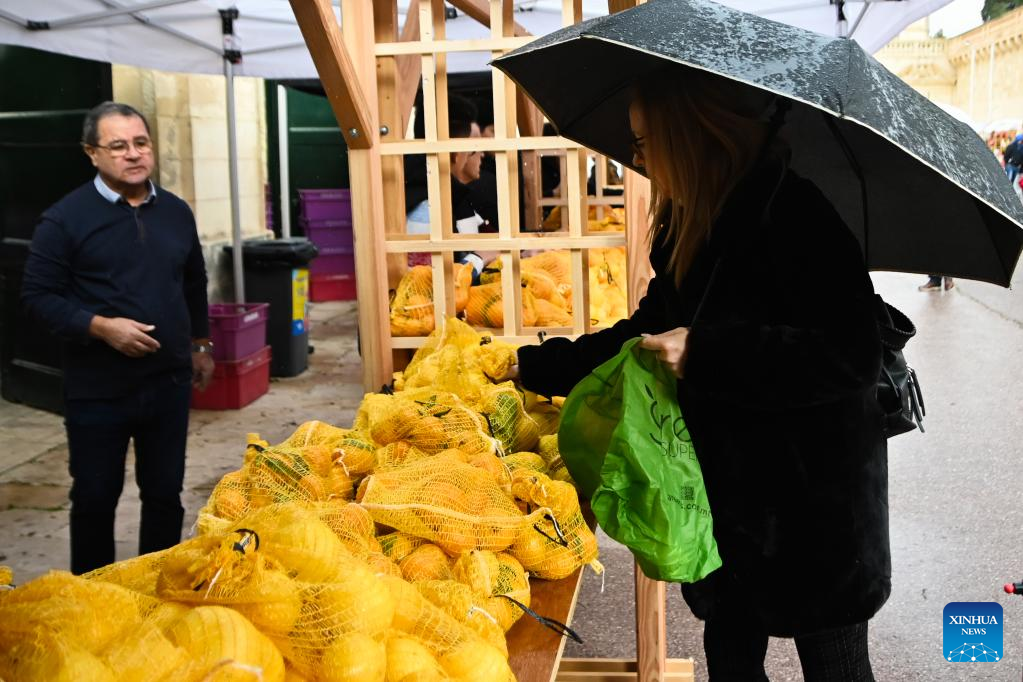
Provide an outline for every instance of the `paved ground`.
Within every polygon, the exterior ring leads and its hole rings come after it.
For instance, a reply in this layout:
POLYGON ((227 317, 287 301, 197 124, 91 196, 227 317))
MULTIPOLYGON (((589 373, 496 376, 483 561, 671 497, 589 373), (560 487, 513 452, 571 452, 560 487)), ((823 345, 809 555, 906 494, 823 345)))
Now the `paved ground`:
MULTIPOLYGON (((871 656, 878 680, 1020 680, 1023 657, 1023 601, 1000 592, 1001 583, 1023 577, 1020 535, 1022 490, 1017 471, 1023 449, 1020 419, 1023 396, 1023 303, 1020 275, 1015 292, 963 281, 951 293, 917 293, 922 276, 877 275, 878 290, 913 319, 920 330, 906 353, 920 374, 928 407, 927 433, 902 435, 890 442, 891 522, 894 569, 893 597, 871 624, 871 656), (942 610, 949 601, 997 601, 1005 608, 1005 660, 995 664, 948 664, 942 658, 942 610)), ((312 417, 347 425, 362 394, 359 362, 354 345, 354 307, 350 304, 320 304, 313 307, 315 353, 309 371, 300 377, 273 382, 270 393, 243 410, 223 413, 197 412, 193 416, 185 497, 188 526, 217 479, 240 463, 245 432, 256 430, 272 441, 284 437, 298 422, 312 417)), ((66 453, 60 421, 57 417, 0 401, 0 427, 5 448, 0 451, 0 562, 13 566, 20 582, 51 568, 67 566, 66 453)), ((632 657, 635 650, 632 563, 628 552, 602 536, 601 558, 608 570, 603 579, 587 574, 574 624, 586 643, 565 648, 569 656, 632 657)), ((704 679, 700 625, 687 610, 676 589, 669 589, 669 656, 696 658, 699 678, 704 679)), ((767 672, 775 682, 802 679, 791 641, 772 640, 767 672)), ((129 485, 118 513, 118 537, 135 537, 138 508, 135 489, 129 485)), ((134 555, 132 542, 120 542, 119 557, 134 555)))

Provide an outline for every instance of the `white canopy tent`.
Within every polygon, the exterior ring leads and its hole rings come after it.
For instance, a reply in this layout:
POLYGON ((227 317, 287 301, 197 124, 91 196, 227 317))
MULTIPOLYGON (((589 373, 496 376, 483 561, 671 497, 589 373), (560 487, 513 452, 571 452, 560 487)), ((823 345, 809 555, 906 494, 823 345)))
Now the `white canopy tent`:
MULTIPOLYGON (((176 72, 224 73, 227 80, 227 96, 235 294, 237 302, 244 300, 233 80, 235 75, 282 79, 317 78, 317 73, 293 15, 289 0, 46 0, 4 0, 0 9, 0 43, 24 46, 94 60, 176 72)), ((829 35, 846 36, 858 41, 868 52, 875 52, 911 23, 947 4, 951 0, 721 0, 723 4, 829 35)), ((543 35, 561 27, 561 0, 515 0, 517 23, 534 35, 543 35)), ((462 13, 446 22, 448 38, 486 38, 487 28, 462 13)), ((462 53, 449 55, 449 72, 486 71, 489 53, 462 53)), ((585 19, 607 13, 607 0, 582 0, 585 19)), ((409 0, 399 0, 399 13, 407 11, 409 0)))

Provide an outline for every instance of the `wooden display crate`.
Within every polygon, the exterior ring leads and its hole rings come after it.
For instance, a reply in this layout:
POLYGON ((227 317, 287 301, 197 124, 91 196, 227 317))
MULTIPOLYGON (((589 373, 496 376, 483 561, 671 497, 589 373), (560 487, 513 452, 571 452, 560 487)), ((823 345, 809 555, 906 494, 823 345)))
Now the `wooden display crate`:
MULTIPOLYGON (((392 380, 395 349, 419 347, 423 339, 395 339, 390 334, 388 294, 404 273, 407 252, 431 252, 436 321, 454 311, 453 252, 468 250, 500 251, 505 327, 495 335, 513 343, 534 343, 536 330, 522 326, 519 254, 526 249, 569 249, 573 284, 573 325, 557 332, 575 336, 590 331, 586 250, 626 245, 629 306, 634 310, 650 276, 645 246, 649 182, 629 170, 624 177, 626 233, 587 234, 586 162, 588 151, 563 138, 541 136, 542 116, 501 72, 492 70, 495 138, 448 139, 446 54, 463 51, 486 51, 497 57, 532 40, 515 22, 513 0, 448 0, 449 4, 492 29, 490 39, 446 41, 444 0, 410 0, 405 24, 399 28, 396 0, 340 0, 343 21, 339 27, 331 0, 289 0, 348 146, 364 386, 373 391, 392 380), (449 153, 475 150, 495 152, 500 230, 496 236, 462 236, 452 232, 449 153), (567 214, 567 232, 540 234, 521 229, 535 227, 541 206, 536 179, 541 153, 563 155, 563 209, 567 214), (410 238, 405 232, 402 155, 423 153, 427 159, 431 233, 425 238, 410 238), (404 136, 419 80, 423 79, 425 140, 407 140, 404 136), (518 216, 518 153, 523 159, 526 214, 518 216)), ((512 664, 521 682, 640 679, 646 682, 691 678, 692 665, 665 660, 664 585, 647 580, 637 572, 637 661, 568 661, 559 673, 562 637, 517 639, 515 627, 508 635, 512 664)), ((579 573, 564 581, 537 585, 533 596, 553 618, 562 610, 568 623, 578 591, 579 573)), ((562 19, 565 26, 581 21, 582 0, 562 0, 562 19)), ((609 13, 624 10, 644 0, 608 0, 609 13)))

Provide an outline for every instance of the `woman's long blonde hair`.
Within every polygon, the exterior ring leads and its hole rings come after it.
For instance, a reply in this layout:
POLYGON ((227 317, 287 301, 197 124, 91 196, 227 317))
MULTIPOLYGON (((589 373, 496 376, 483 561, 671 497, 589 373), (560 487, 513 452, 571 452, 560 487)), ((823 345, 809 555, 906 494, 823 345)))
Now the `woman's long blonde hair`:
POLYGON ((690 69, 676 69, 651 73, 639 80, 634 89, 633 104, 639 107, 645 122, 644 166, 652 180, 651 212, 651 239, 670 248, 668 267, 678 287, 699 250, 709 238, 712 226, 734 187, 750 168, 761 148, 767 126, 758 117, 769 101, 759 96, 750 97, 716 77, 690 69))

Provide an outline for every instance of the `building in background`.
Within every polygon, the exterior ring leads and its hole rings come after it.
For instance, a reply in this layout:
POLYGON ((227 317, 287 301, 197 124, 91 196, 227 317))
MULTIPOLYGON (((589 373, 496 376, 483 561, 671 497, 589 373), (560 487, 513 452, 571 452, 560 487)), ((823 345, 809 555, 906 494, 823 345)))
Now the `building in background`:
POLYGON ((874 56, 890 70, 937 104, 962 111, 984 133, 1017 131, 1023 121, 1023 42, 1023 8, 1018 8, 963 34, 950 38, 930 35, 928 20, 923 20, 910 26, 874 56))

